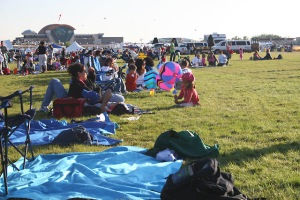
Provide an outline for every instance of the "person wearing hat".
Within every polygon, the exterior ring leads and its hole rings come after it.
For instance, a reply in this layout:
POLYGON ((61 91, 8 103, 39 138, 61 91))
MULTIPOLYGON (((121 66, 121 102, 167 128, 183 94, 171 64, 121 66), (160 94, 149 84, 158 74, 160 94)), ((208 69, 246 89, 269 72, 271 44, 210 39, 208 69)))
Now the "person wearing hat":
POLYGON ((177 97, 177 95, 174 96, 174 102, 180 106, 187 107, 193 106, 200 105, 200 102, 198 94, 195 88, 195 82, 194 84, 195 79, 194 75, 191 73, 189 72, 182 75, 182 80, 183 82, 180 93, 177 97))

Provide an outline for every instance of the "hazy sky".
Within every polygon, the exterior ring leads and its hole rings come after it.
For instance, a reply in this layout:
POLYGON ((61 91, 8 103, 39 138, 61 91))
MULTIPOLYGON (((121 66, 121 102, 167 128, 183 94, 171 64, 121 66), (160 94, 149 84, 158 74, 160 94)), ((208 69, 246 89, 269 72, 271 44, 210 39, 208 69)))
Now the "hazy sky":
POLYGON ((197 39, 202 39, 205 34, 210 34, 214 32, 226 34, 227 38, 248 36, 250 38, 257 35, 264 34, 273 34, 285 37, 300 37, 300 29, 298 28, 299 12, 299 8, 293 0, 287 0, 279 2, 271 0, 205 0, 111 0, 4 0, 0 0, 0 13, 1 19, 0 39, 4 40, 8 39, 12 40, 16 37, 22 37, 21 33, 28 29, 38 32, 46 25, 59 23, 62 24, 67 24, 75 28, 75 34, 90 33, 103 33, 107 37, 116 37, 123 36, 125 42, 147 42, 151 40, 155 37, 183 37, 197 39), (62 15, 59 22, 58 19, 60 14, 62 15))

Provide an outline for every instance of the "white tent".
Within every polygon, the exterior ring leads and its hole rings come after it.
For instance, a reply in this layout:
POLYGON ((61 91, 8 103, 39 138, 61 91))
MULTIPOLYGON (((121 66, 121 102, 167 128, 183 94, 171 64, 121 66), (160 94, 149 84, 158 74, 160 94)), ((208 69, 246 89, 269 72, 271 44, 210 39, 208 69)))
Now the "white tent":
POLYGON ((66 48, 66 51, 69 52, 74 51, 75 52, 77 50, 81 50, 85 48, 81 46, 75 41, 70 45, 70 46, 66 48))

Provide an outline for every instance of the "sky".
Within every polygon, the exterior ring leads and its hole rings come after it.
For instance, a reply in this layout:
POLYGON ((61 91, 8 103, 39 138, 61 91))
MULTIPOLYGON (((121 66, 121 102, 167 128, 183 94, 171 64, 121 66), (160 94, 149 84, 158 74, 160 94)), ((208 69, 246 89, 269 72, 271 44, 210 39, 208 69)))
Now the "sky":
POLYGON ((40 0, 0 0, 1 27, 0 32, 0 40, 13 40, 17 37, 22 37, 22 32, 29 29, 38 33, 44 26, 51 24, 67 24, 75 28, 75 34, 87 34, 104 33, 104 37, 124 37, 124 42, 139 42, 146 43, 153 40, 154 37, 180 37, 198 40, 204 39, 204 35, 215 33, 224 34, 230 39, 236 36, 242 38, 246 36, 249 38, 263 34, 271 34, 278 35, 282 37, 300 37, 300 30, 297 23, 299 14, 298 7, 293 0, 286 0, 281 2, 270 0, 200 0, 123 0, 50 0, 46 1, 40 0))

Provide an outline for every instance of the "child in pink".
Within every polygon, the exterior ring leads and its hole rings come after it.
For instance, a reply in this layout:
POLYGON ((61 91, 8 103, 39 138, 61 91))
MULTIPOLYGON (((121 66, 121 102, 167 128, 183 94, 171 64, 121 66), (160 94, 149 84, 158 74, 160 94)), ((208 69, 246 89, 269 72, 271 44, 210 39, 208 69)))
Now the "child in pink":
POLYGON ((200 102, 198 94, 196 90, 195 91, 195 86, 194 82, 195 78, 193 74, 189 72, 182 75, 182 80, 183 82, 180 93, 177 97, 177 95, 174 96, 174 102, 180 106, 187 107, 193 106, 200 105, 200 102), (179 101, 179 100, 183 98, 183 100, 179 101))
POLYGON ((241 47, 239 50, 240 60, 243 60, 243 49, 241 47))

